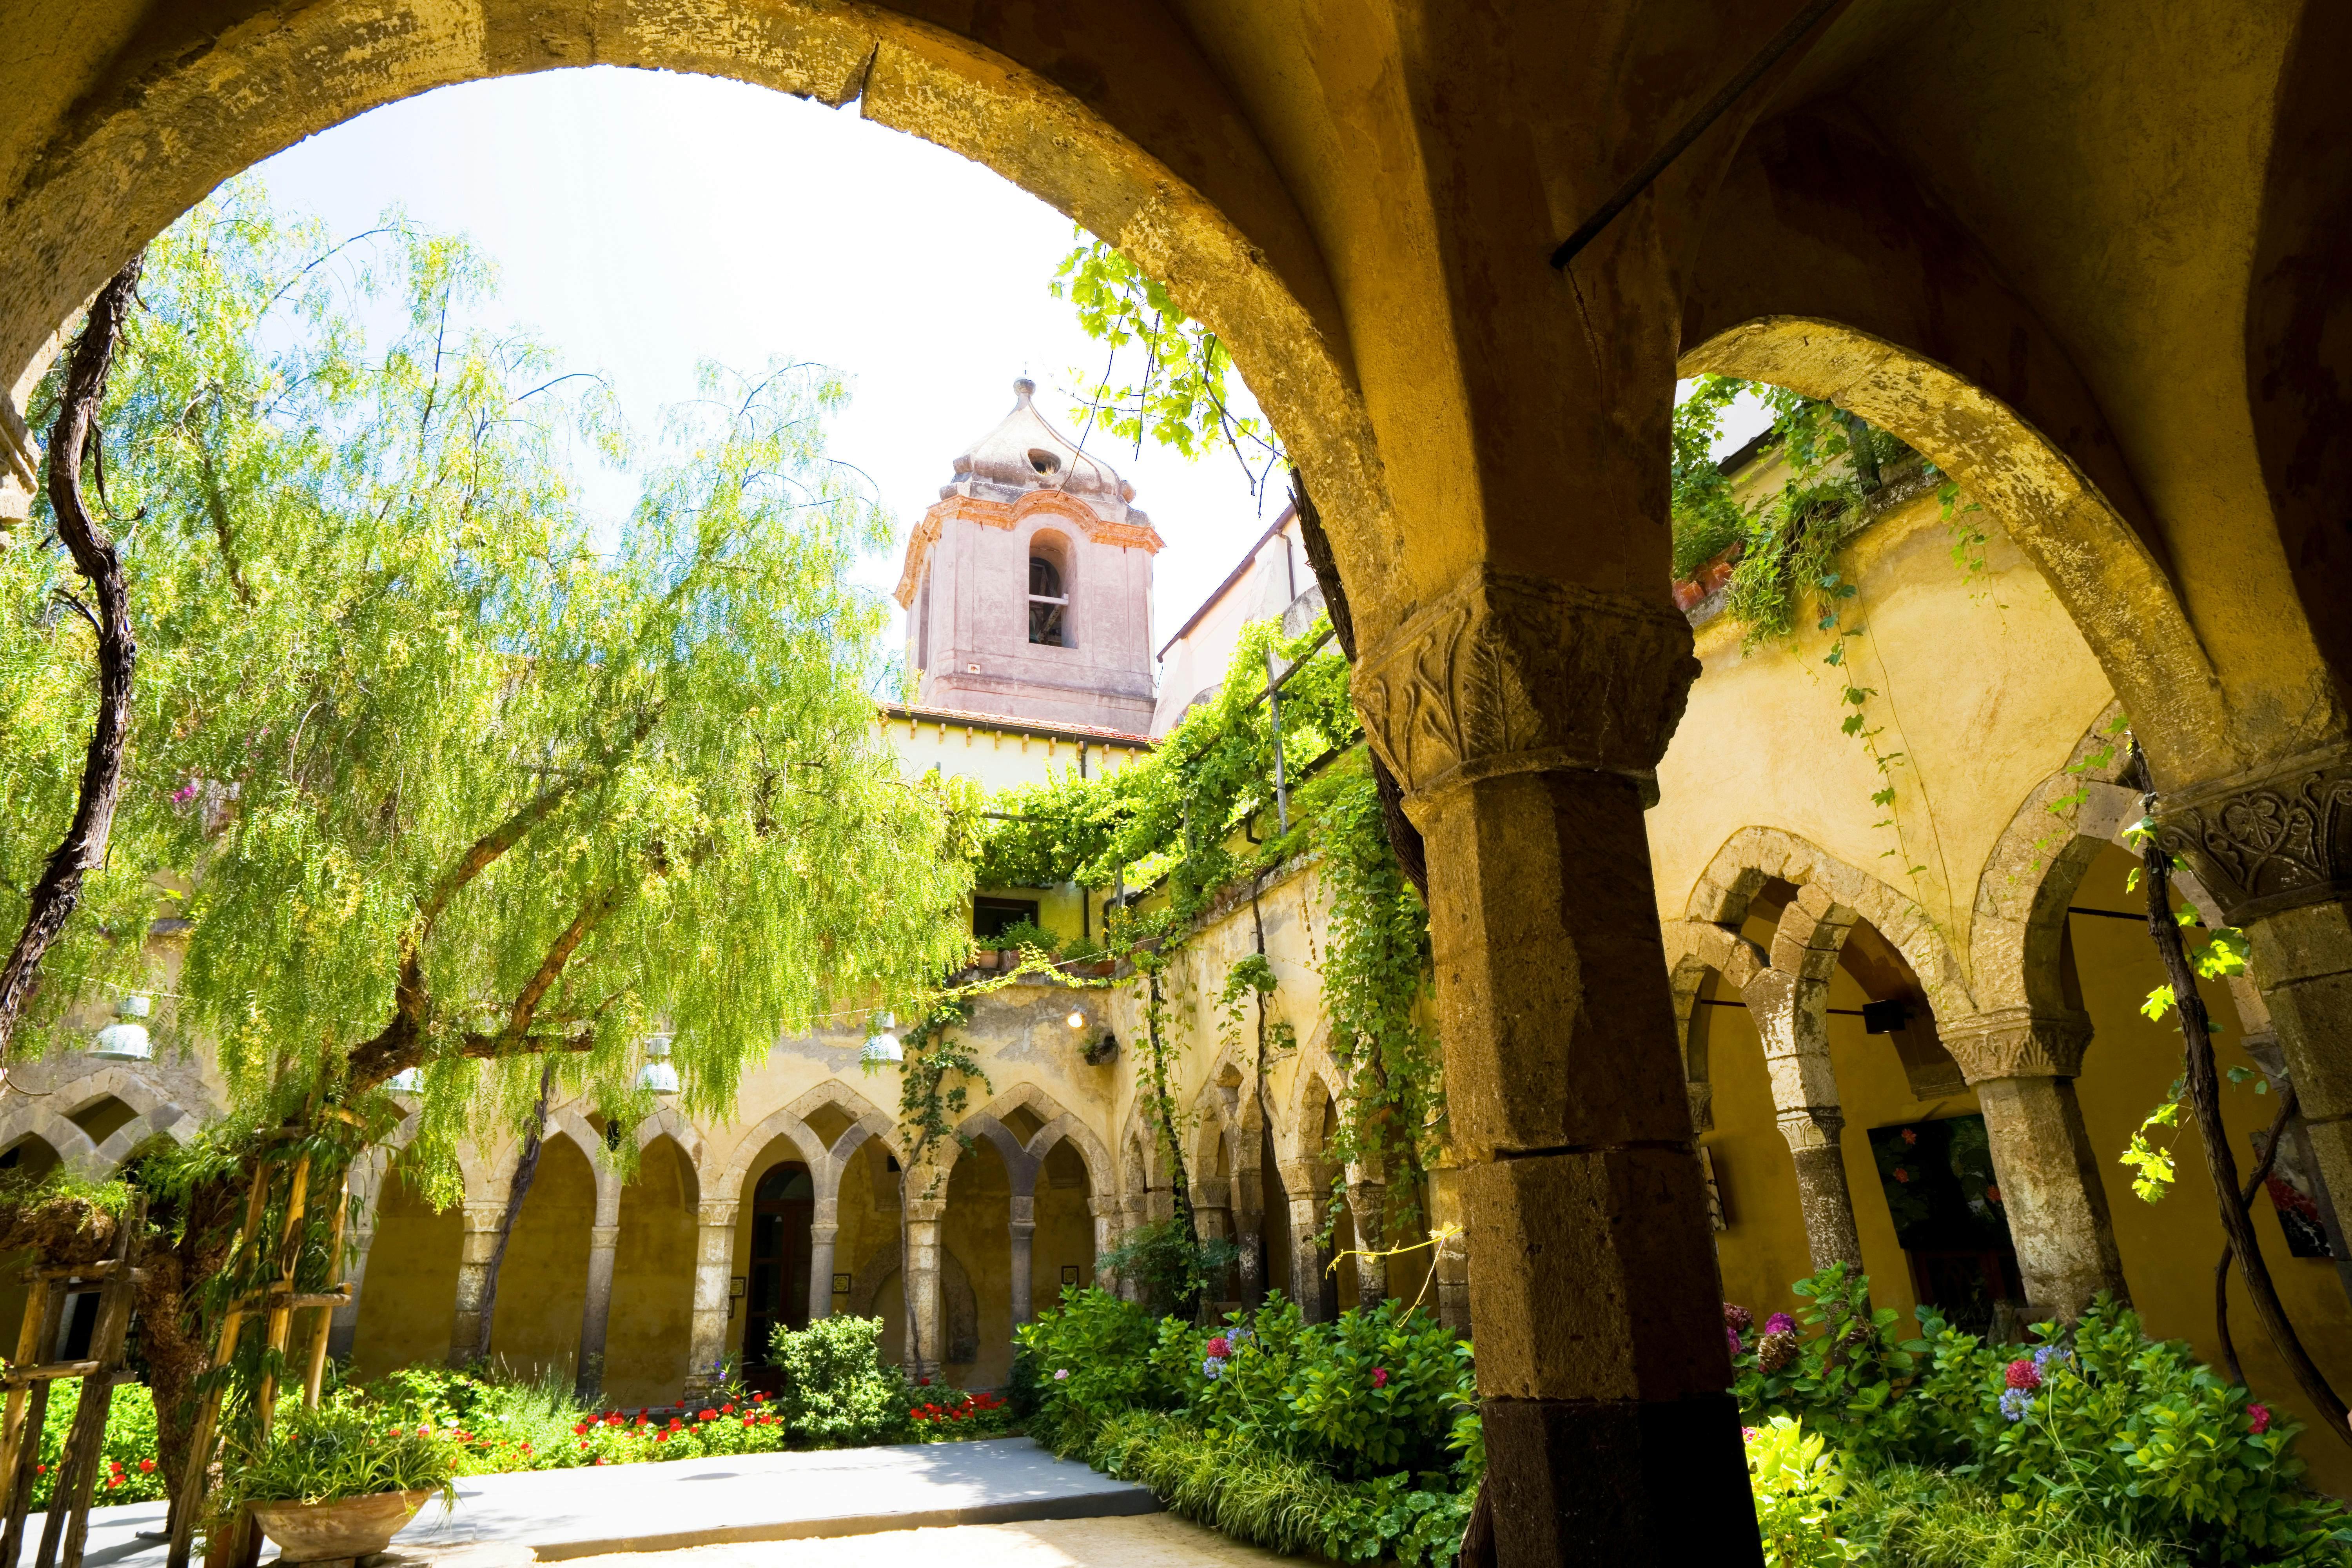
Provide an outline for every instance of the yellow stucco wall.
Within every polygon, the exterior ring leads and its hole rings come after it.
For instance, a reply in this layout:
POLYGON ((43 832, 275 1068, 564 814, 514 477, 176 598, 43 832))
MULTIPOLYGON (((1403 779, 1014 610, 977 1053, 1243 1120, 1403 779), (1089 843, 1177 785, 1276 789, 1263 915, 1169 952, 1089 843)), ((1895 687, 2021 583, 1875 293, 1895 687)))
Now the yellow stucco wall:
POLYGON ((395 1159, 382 1186, 375 1218, 375 1232, 360 1300, 353 1355, 353 1374, 363 1381, 408 1364, 441 1364, 450 1350, 463 1217, 456 1207, 436 1214, 427 1206, 420 1191, 404 1179, 407 1161, 395 1159))
POLYGON ((643 1149, 637 1180, 624 1188, 604 1384, 606 1403, 617 1408, 663 1405, 677 1399, 688 1371, 698 1223, 696 1182, 690 1163, 674 1141, 661 1137, 643 1149))
POLYGON ((574 1377, 586 1291, 587 1266, 596 1199, 594 1173, 578 1146, 566 1137, 544 1142, 537 1172, 520 1215, 500 1273, 491 1344, 492 1356, 511 1376, 560 1379, 567 1387, 574 1377))

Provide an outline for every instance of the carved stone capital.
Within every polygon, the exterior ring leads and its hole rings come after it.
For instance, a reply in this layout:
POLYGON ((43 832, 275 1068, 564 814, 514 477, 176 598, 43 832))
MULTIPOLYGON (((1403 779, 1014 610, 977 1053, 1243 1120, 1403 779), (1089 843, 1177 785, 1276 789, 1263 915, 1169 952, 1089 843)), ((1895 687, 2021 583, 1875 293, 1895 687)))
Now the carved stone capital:
POLYGON ((2352 750, 2340 746, 2164 795, 2158 805, 2158 843, 2168 853, 2185 860, 2232 925, 2241 925, 2303 905, 2352 897, 2352 750))
POLYGON ((1793 1152, 1801 1153, 1809 1150, 1838 1147, 1844 1121, 1842 1110, 1836 1108, 1809 1107, 1780 1112, 1776 1116, 1776 1122, 1793 1152))
POLYGON ((2074 1078, 2093 1034, 2089 1016, 2082 1013, 2036 1013, 2030 1008, 2021 1007, 1953 1020, 1937 1020, 1937 1029, 1945 1047, 1958 1065, 1968 1085, 2014 1078, 2074 1078))
POLYGON ((1688 623, 1667 604, 1639 601, 1481 566, 1363 656, 1351 685, 1370 741, 1411 798, 1426 798, 1459 784, 1516 773, 1567 770, 1614 772, 1641 780, 1646 799, 1654 799, 1654 768, 1683 712, 1689 686, 1698 672, 1688 623))

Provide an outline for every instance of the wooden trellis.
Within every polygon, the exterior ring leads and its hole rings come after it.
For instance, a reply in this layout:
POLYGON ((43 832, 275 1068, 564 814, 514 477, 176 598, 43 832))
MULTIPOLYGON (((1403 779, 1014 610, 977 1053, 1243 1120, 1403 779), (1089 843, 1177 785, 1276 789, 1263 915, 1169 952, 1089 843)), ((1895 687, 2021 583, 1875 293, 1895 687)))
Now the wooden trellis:
MULTIPOLYGON (((249 1258, 270 1257, 278 1276, 265 1289, 231 1302, 207 1361, 207 1374, 231 1363, 248 1320, 261 1319, 266 1331, 264 1373, 255 1396, 255 1419, 265 1438, 272 1425, 278 1391, 276 1365, 289 1345, 296 1313, 320 1311, 304 1380, 304 1405, 315 1407, 320 1398, 328 1342, 327 1314, 352 1299, 348 1281, 324 1292, 297 1293, 294 1283, 300 1258, 311 1163, 309 1151, 288 1161, 281 1145, 302 1135, 301 1129, 280 1129, 275 1148, 258 1156, 243 1225, 226 1266, 234 1273, 249 1258), (261 1233, 282 1175, 286 1211, 274 1237, 261 1233)), ((204 1510, 208 1472, 215 1456, 226 1383, 216 1379, 199 1407, 173 1517, 168 1568, 188 1568, 197 1519, 204 1510)), ((208 1533, 205 1568, 255 1568, 261 1546, 261 1533, 249 1510, 240 1506, 227 1528, 208 1533)), ((330 1269, 340 1268, 348 1205, 349 1169, 346 1165, 333 1215, 327 1255, 330 1269)), ((79 1568, 78 1558, 62 1568, 79 1568)))
POLYGON ((103 1455, 106 1424, 114 1385, 130 1378, 121 1364, 140 1274, 138 1264, 145 1229, 145 1199, 134 1195, 107 1259, 89 1265, 37 1267, 23 1277, 30 1287, 14 1361, 1 1383, 5 1388, 5 1416, 0 1416, 0 1479, 8 1489, 5 1529, 0 1529, 0 1568, 16 1568, 35 1485, 50 1387, 59 1378, 80 1377, 79 1404, 62 1454, 38 1548, 37 1568, 58 1568, 62 1548, 62 1568, 80 1568, 87 1539, 88 1517, 103 1455), (44 1363, 39 1357, 55 1352, 68 1299, 81 1287, 95 1283, 100 1300, 88 1359, 44 1363))

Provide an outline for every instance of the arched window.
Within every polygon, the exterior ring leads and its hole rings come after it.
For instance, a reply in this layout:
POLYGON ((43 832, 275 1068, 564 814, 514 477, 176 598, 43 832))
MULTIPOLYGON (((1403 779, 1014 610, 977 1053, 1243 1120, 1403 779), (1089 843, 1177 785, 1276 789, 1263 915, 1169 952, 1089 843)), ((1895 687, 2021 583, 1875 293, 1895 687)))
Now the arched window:
POLYGON ((1041 534, 1033 541, 1029 569, 1028 614, 1028 641, 1034 646, 1072 647, 1066 616, 1068 599, 1061 542, 1055 535, 1041 534))

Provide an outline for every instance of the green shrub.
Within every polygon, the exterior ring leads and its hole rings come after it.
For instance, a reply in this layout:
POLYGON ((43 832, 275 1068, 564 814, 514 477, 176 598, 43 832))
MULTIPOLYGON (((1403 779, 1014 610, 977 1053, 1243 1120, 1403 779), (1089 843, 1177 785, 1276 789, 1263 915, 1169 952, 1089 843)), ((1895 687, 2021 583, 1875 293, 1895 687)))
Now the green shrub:
POLYGON ((1102 1267, 1134 1288, 1153 1313, 1170 1313, 1181 1303, 1213 1292, 1240 1258, 1238 1246, 1221 1236, 1201 1238, 1188 1235, 1181 1220, 1173 1217, 1138 1226, 1099 1260, 1102 1267))
POLYGON ((1727 1310, 1743 1418, 1799 1417, 1866 1468, 1903 1464, 1937 1468, 1984 1489, 2007 1510, 2083 1531, 2107 1529, 2132 1542, 2171 1542, 2200 1563, 2352 1563, 2352 1516, 2341 1503, 2309 1492, 2291 1447, 2295 1430, 2194 1359, 2184 1343, 2147 1340, 2137 1314, 2103 1298, 2067 1332, 2053 1323, 2037 1327, 2037 1347, 1991 1347, 1921 1310, 1925 1338, 1895 1346, 1886 1334, 1895 1314, 1867 1308, 1867 1279, 1833 1268, 1799 1285, 1805 1323, 1744 1324, 1745 1312, 1727 1310))
MULTIPOLYGON (((93 1503, 98 1506, 160 1500, 168 1496, 169 1479, 161 1468, 157 1425, 151 1392, 142 1384, 127 1384, 114 1389, 109 1406, 100 1471, 93 1487, 93 1503)), ((32 1508, 45 1510, 53 1493, 68 1432, 78 1410, 80 1379, 52 1382, 41 1434, 32 1508)))
POLYGON ((843 1447, 913 1441, 919 1435, 910 1413, 919 1399, 902 1370, 882 1360, 878 1347, 883 1320, 835 1315, 818 1320, 801 1331, 779 1325, 772 1342, 771 1363, 783 1377, 776 1405, 790 1437, 809 1447, 843 1447))
POLYGON ((393 1425, 361 1405, 323 1404, 313 1410, 296 1403, 280 1410, 270 1442, 230 1453, 226 1465, 226 1495, 247 1501, 323 1501, 394 1491, 437 1489, 452 1503, 458 1458, 451 1443, 427 1427, 393 1425))
POLYGON ((1159 1337, 1155 1320, 1143 1310, 1097 1287, 1065 1287, 1059 1305, 1016 1331, 1022 1355, 1033 1364, 1035 1382, 1030 1435, 1065 1458, 1082 1454, 1103 1419, 1133 1408, 1171 1408, 1181 1402, 1173 1390, 1161 1384, 1150 1356, 1159 1337))
POLYGON ((1147 1410, 1130 1410, 1099 1425, 1086 1457, 1097 1469, 1146 1485, 1176 1512, 1246 1541, 1288 1553, 1317 1552, 1339 1563, 1384 1562, 1444 1568, 1454 1558, 1474 1497, 1469 1490, 1426 1489, 1403 1472, 1356 1483, 1339 1480, 1322 1466, 1268 1450, 1244 1436, 1205 1430, 1177 1416, 1147 1410))
POLYGON ((1885 1568, 2189 1568, 2191 1559, 2171 1542, 2141 1540, 2072 1508, 2055 1507, 2035 1510, 2005 1507, 1993 1490, 1945 1472, 1895 1466, 1882 1472, 1853 1476, 1839 1510, 1840 1528, 1885 1568))
POLYGON ((1766 1561, 1776 1568, 1837 1568, 1864 1560, 1863 1550, 1839 1535, 1832 1516, 1847 1484, 1837 1458, 1819 1434, 1807 1434, 1800 1422, 1778 1415, 1763 1428, 1749 1428, 1745 1453, 1766 1561))

